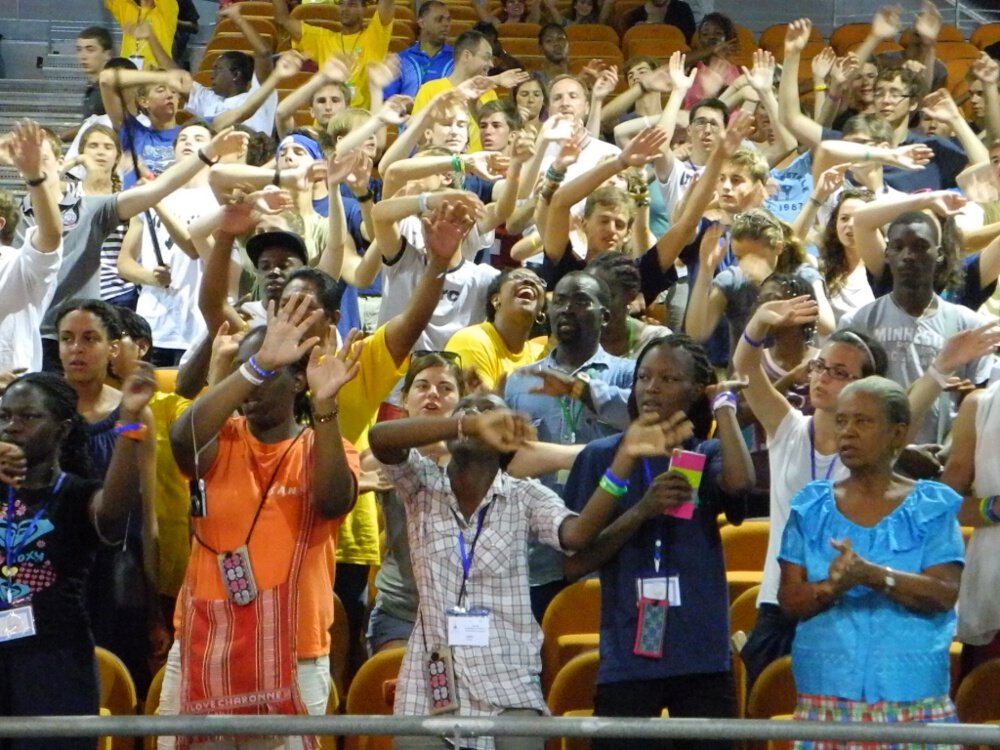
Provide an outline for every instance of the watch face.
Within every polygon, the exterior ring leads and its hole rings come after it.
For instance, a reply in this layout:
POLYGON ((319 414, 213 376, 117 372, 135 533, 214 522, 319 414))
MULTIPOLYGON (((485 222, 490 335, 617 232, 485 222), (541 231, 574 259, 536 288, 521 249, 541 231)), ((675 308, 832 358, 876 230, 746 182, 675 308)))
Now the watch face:
POLYGON ((895 576, 891 574, 886 574, 884 581, 886 588, 894 588, 896 584, 895 576))

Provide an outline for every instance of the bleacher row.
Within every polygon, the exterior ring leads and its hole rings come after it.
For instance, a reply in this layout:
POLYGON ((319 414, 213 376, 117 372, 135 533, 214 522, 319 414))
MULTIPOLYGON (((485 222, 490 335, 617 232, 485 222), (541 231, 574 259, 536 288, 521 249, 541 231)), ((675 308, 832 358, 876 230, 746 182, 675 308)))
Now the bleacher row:
MULTIPOLYGON (((746 635, 754 626, 757 614, 756 601, 767 549, 769 521, 757 519, 735 527, 724 523, 720 530, 725 555, 730 601, 730 628, 734 651, 733 672, 737 690, 739 717, 755 719, 790 718, 796 704, 796 692, 790 656, 770 664, 746 696, 745 673, 738 654, 746 635)), ((556 716, 591 716, 598 661, 600 606, 600 582, 595 579, 576 582, 559 593, 547 609, 543 622, 542 683, 550 711, 556 716)), ((331 675, 334 685, 327 712, 357 715, 391 715, 396 681, 405 648, 385 650, 366 661, 346 686, 342 661, 336 655, 346 653, 348 637, 343 606, 335 594, 336 611, 331 653, 331 675)), ((984 663, 959 680, 961 644, 955 640, 950 650, 952 682, 951 689, 961 721, 972 723, 1000 723, 1000 658, 984 663)), ((156 715, 163 669, 154 678, 148 694, 140 705, 134 685, 124 665, 111 653, 98 648, 102 714, 125 715, 138 712, 156 715)), ((391 737, 367 736, 344 738, 343 750, 391 750, 391 737)), ((586 740, 551 740, 548 750, 586 750, 589 746, 586 740)), ((131 738, 105 739, 101 750, 133 750, 131 738)), ((320 739, 324 750, 335 750, 336 738, 325 737, 320 739)), ((146 737, 144 748, 155 749, 155 739, 146 737)), ((963 527, 963 536, 967 544, 973 528, 963 527)), ((764 750, 750 745, 743 750, 764 750)))
MULTIPOLYGON (((616 0, 610 24, 580 24, 566 27, 570 48, 569 68, 575 74, 594 59, 622 68, 626 59, 644 54, 665 64, 673 52, 691 50, 679 28, 663 24, 641 24, 618 33, 626 13, 642 4, 644 0, 616 0)), ((967 39, 956 26, 944 23, 934 51, 948 69, 947 87, 959 102, 967 91, 966 73, 984 48, 1000 41, 1000 23, 985 24, 976 28, 967 39)), ((812 79, 810 60, 829 45, 840 56, 856 50, 870 31, 869 23, 848 23, 835 28, 826 40, 814 26, 811 40, 803 52, 799 75, 803 87, 812 79)), ((505 51, 519 60, 527 70, 539 70, 545 63, 538 43, 539 23, 504 23, 497 28, 505 51)), ((754 50, 763 49, 772 52, 779 63, 783 61, 786 23, 769 26, 756 38, 749 28, 736 24, 739 46, 731 61, 736 65, 751 67, 754 50)), ((210 86, 212 64, 222 52, 229 50, 251 51, 251 47, 230 19, 222 19, 216 27, 194 76, 199 83, 210 86)), ((290 48, 290 41, 275 25, 273 3, 257 0, 240 2, 241 13, 278 52, 290 48)), ((418 30, 413 9, 397 3, 390 52, 399 52, 413 44, 418 30)), ((302 22, 340 31, 338 5, 318 3, 300 5, 291 14, 302 22)), ((471 0, 447 0, 451 17, 451 41, 479 21, 471 0)), ((284 81, 278 87, 279 97, 283 97, 305 82, 311 74, 304 71, 284 81)), ((898 42, 879 43, 875 53, 902 51, 911 32, 907 29, 898 42)), ((296 115, 297 124, 304 125, 312 121, 305 106, 296 115)), ((623 73, 619 78, 617 93, 624 91, 628 85, 623 73)), ((557 0, 561 12, 568 12, 570 0, 557 0)), ((490 0, 489 7, 494 14, 499 12, 499 0, 490 0)), ((366 19, 376 11, 371 4, 365 11, 366 19)))

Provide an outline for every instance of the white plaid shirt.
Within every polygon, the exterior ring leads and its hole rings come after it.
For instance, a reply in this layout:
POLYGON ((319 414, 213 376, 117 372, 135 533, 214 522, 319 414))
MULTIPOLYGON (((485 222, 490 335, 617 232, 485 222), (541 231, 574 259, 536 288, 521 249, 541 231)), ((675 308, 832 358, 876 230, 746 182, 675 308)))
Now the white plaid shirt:
MULTIPOLYGON (((423 667, 429 649, 447 645, 447 609, 458 605, 463 576, 458 540, 459 529, 463 531, 467 550, 471 547, 481 511, 486 508, 471 567, 463 607, 485 607, 491 611, 489 647, 455 647, 451 649, 461 716, 494 715, 511 708, 547 711, 540 684, 542 634, 531 612, 526 551, 530 532, 535 534, 541 543, 560 549, 558 528, 567 517, 574 515, 556 494, 535 481, 514 479, 501 470, 476 511, 467 522, 460 511, 445 470, 412 450, 405 462, 387 467, 406 508, 411 557, 420 600, 418 617, 402 666, 396 695, 395 714, 428 715, 429 705, 423 667)), ((483 750, 493 747, 493 738, 484 737, 462 743, 483 750)))

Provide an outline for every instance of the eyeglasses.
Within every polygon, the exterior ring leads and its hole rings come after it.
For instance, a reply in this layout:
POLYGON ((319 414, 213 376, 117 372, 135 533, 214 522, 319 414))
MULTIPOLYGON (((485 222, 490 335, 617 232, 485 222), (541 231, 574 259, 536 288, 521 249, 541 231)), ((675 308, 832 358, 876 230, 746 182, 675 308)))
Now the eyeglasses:
POLYGON ((547 289, 547 283, 532 271, 522 270, 515 270, 505 277, 505 282, 527 282, 543 290, 547 289))
POLYGON ((847 369, 839 365, 827 365, 825 361, 819 358, 810 360, 807 364, 807 369, 810 374, 822 375, 826 373, 832 380, 841 381, 856 380, 857 376, 852 375, 847 369))
POLYGON ((898 89, 891 89, 875 88, 874 97, 880 99, 884 99, 897 102, 912 96, 912 92, 898 89))
POLYGON ((723 124, 718 121, 706 118, 699 117, 690 122, 691 127, 698 129, 709 129, 720 130, 723 128, 723 124))
POLYGON ((463 364, 460 353, 443 350, 415 350, 411 352, 411 363, 418 359, 429 356, 437 356, 456 364, 461 368, 463 364))

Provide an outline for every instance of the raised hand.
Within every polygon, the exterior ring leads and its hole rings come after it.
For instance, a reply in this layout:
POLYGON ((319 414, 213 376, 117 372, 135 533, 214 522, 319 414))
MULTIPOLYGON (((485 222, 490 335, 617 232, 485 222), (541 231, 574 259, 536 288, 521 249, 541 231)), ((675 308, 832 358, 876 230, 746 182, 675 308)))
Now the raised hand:
POLYGON ((855 54, 852 51, 845 56, 837 58, 831 70, 831 84, 838 89, 842 89, 853 79, 860 73, 860 62, 855 54))
POLYGON ((365 195, 370 190, 370 184, 371 174, 373 167, 373 160, 371 156, 360 150, 354 167, 348 174, 346 178, 346 183, 354 195, 358 197, 365 195))
POLYGON ((227 18, 234 20, 241 16, 240 3, 235 2, 228 5, 228 6, 217 11, 217 19, 219 20, 227 18))
POLYGON ((165 72, 166 80, 166 84, 171 88, 181 93, 187 94, 191 90, 193 79, 190 73, 185 70, 171 70, 165 72))
POLYGON ((693 425, 684 412, 678 411, 665 419, 661 419, 659 415, 654 413, 643 413, 629 426, 622 439, 622 448, 628 456, 634 459, 669 455, 671 451, 693 435, 693 425))
POLYGON ((588 136, 586 129, 579 122, 572 122, 569 126, 572 134, 562 142, 560 149, 553 162, 553 168, 564 171, 578 160, 588 136))
POLYGON ((477 100, 487 92, 495 88, 498 84, 495 78, 484 76, 476 76, 457 85, 452 91, 459 95, 463 100, 477 100))
POLYGON ((901 28, 901 20, 900 15, 902 8, 897 5, 892 6, 883 6, 877 11, 873 19, 871 27, 871 34, 879 40, 883 41, 894 39, 899 35, 901 28))
POLYGON ((403 95, 393 95, 383 103, 382 107, 377 114, 377 117, 384 123, 388 125, 402 125, 409 117, 409 113, 412 108, 413 100, 411 97, 403 95))
POLYGON ((351 67, 346 60, 344 56, 335 54, 327 58, 323 63, 319 70, 322 75, 331 82, 344 82, 349 78, 351 67))
POLYGON ((950 373, 971 362, 994 351, 1000 343, 1000 327, 996 321, 991 322, 976 328, 959 332, 946 339, 939 353, 933 363, 936 369, 945 374, 950 373))
POLYGON ((710 400, 722 393, 726 392, 737 394, 749 386, 749 377, 737 375, 733 378, 721 381, 717 383, 706 386, 705 393, 710 400))
POLYGON ((17 488, 23 480, 27 469, 27 460, 22 449, 14 444, 0 441, 0 481, 17 488))
POLYGON ((758 49, 753 54, 753 67, 749 70, 743 66, 742 70, 748 84, 758 93, 772 90, 776 65, 773 53, 763 49, 758 49))
POLYGON ((123 416, 123 421, 133 421, 131 417, 139 417, 156 391, 156 381, 153 367, 149 362, 139 361, 123 383, 121 387, 122 396, 121 401, 121 412, 123 416))
POLYGON ((739 110, 732 115, 726 128, 725 135, 721 142, 724 153, 728 156, 732 156, 751 132, 753 127, 754 119, 753 115, 743 110, 739 110))
POLYGON ((812 21, 806 18, 802 18, 789 23, 786 32, 784 47, 786 55, 790 53, 797 54, 801 53, 809 41, 812 29, 812 21))
POLYGON ((306 369, 306 374, 313 404, 322 412, 335 405, 337 396, 344 385, 356 377, 360 369, 360 358, 364 347, 354 345, 360 338, 360 332, 354 328, 350 331, 339 351, 336 350, 336 326, 331 325, 326 347, 319 345, 313 347, 306 369))
POLYGON ((215 135, 205 149, 206 153, 211 157, 220 158, 230 155, 234 155, 240 157, 245 154, 249 143, 249 134, 230 128, 226 128, 215 135))
POLYGON ((602 71, 598 76, 592 91, 592 95, 595 99, 603 101, 614 92, 619 80, 619 74, 617 68, 613 66, 602 71))
POLYGON ((12 164, 26 181, 34 180, 42 176, 41 157, 41 149, 44 136, 42 129, 36 122, 29 120, 24 120, 15 124, 11 137, 9 153, 12 164))
POLYGON ((240 345, 247 332, 242 329, 230 334, 230 325, 228 321, 223 321, 213 338, 211 350, 211 371, 229 373, 240 345))
POLYGON ((304 56, 299 52, 292 50, 287 50, 281 54, 274 66, 274 71, 280 80, 284 80, 289 78, 300 72, 305 60, 304 56))
POLYGON ((812 72, 814 81, 826 81, 837 59, 835 51, 830 47, 826 47, 817 55, 812 59, 811 64, 812 72))
POLYGON ((346 181, 348 176, 356 167, 360 157, 364 154, 359 150, 355 150, 348 153, 340 155, 334 153, 329 156, 326 162, 326 179, 329 190, 332 191, 341 183, 346 181))
POLYGON ((925 206, 941 217, 946 217, 958 215, 968 202, 967 198, 949 190, 937 190, 925 195, 926 202, 925 206))
POLYGON ((832 167, 824 171, 816 182, 813 192, 813 196, 821 203, 825 203, 836 190, 840 188, 843 184, 846 172, 850 168, 850 164, 840 164, 832 167))
POLYGON ((500 169, 496 169, 500 166, 496 158, 498 154, 491 152, 480 151, 464 155, 462 158, 467 172, 480 177, 486 180, 495 181, 503 178, 504 171, 500 169))
POLYGON ((977 60, 973 63, 972 70, 973 75, 986 85, 996 85, 1000 79, 1000 64, 988 54, 983 52, 977 60))
POLYGON ((268 302, 268 319, 266 332, 260 348, 255 357, 257 364, 264 370, 272 371, 293 363, 299 360, 319 342, 319 336, 302 337, 324 316, 323 309, 310 310, 312 297, 302 293, 293 293, 276 312, 274 301, 268 302))
POLYGON ((530 79, 530 73, 521 69, 515 68, 490 77, 489 80, 493 81, 495 85, 504 88, 511 89, 530 79))
POLYGON ((697 70, 692 68, 690 72, 686 72, 686 58, 683 52, 679 51, 674 51, 670 57, 667 66, 670 84, 672 89, 683 92, 687 92, 694 84, 697 74, 697 70))
POLYGON ((814 323, 817 321, 819 313, 818 305, 814 297, 810 295, 802 295, 791 299, 771 301, 761 304, 753 315, 755 319, 769 330, 784 328, 797 327, 814 323))
POLYGON ((725 229, 721 224, 716 222, 709 226, 703 234, 699 250, 699 259, 701 266, 701 271, 711 273, 721 262, 725 256, 727 248, 723 240, 725 229))
POLYGON ((484 211, 483 205, 474 195, 455 190, 455 195, 449 195, 433 212, 421 218, 421 223, 427 252, 431 258, 436 260, 440 267, 448 268, 466 236, 477 219, 484 211))
POLYGON ((914 30, 920 38, 924 45, 932 45, 937 41, 942 25, 942 18, 940 13, 934 3, 924 0, 921 11, 917 14, 914 26, 914 30))
POLYGON ((401 70, 399 59, 397 55, 389 55, 384 61, 369 63, 367 68, 369 85, 381 89, 383 89, 399 77, 401 70))
POLYGON ((510 144, 510 157, 512 162, 524 163, 534 155, 536 150, 534 134, 524 130, 511 133, 510 144))
POLYGON ((650 127, 642 130, 627 144, 619 156, 620 162, 627 167, 637 167, 647 163, 662 155, 663 148, 668 142, 668 137, 665 131, 657 127, 650 127))
POLYGON ((915 171, 924 168, 934 157, 934 153, 932 149, 924 144, 913 144, 906 146, 899 146, 891 150, 891 158, 886 163, 906 170, 915 171))
POLYGON ((928 117, 939 122, 951 122, 962 116, 950 93, 946 89, 942 88, 927 95, 922 101, 921 112, 928 117))
POLYGON ((517 449, 533 438, 535 434, 529 419, 526 415, 506 409, 496 409, 479 413, 467 412, 460 416, 465 434, 478 439, 500 452, 511 452, 517 449))

